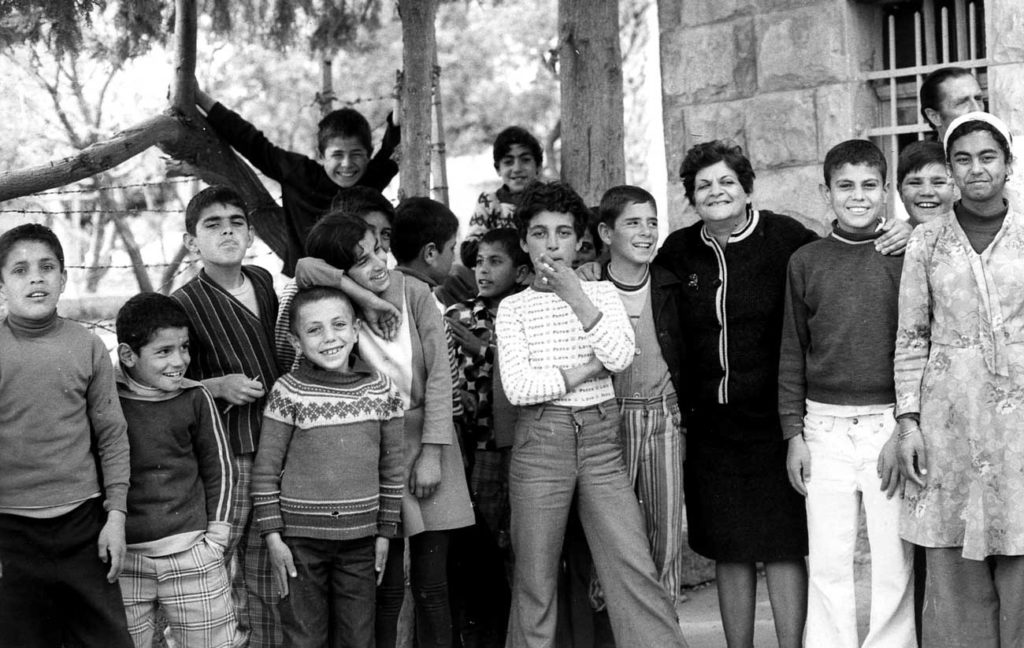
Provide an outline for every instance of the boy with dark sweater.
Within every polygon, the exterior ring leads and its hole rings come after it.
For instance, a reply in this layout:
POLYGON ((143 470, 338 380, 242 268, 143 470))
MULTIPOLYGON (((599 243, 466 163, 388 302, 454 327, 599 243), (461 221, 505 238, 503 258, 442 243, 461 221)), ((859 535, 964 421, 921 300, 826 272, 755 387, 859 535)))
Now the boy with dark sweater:
POLYGON ((131 636, 137 648, 152 646, 155 610, 159 606, 167 619, 171 637, 181 646, 224 648, 232 646, 237 633, 224 554, 230 531, 232 492, 236 481, 231 450, 212 397, 199 383, 183 377, 189 362, 189 317, 173 299, 157 293, 142 293, 130 299, 119 311, 116 322, 118 345, 118 395, 128 424, 132 470, 127 506, 126 538, 128 550, 120 580, 131 636))
POLYGON ((284 261, 283 273, 292 277, 296 261, 304 255, 304 244, 311 228, 330 208, 334 197, 345 189, 359 185, 382 191, 398 173, 398 165, 390 158, 400 141, 400 127, 393 122, 393 113, 388 115, 388 124, 378 153, 371 158, 372 146, 371 129, 364 116, 353 108, 342 108, 331 112, 318 123, 316 159, 277 147, 250 123, 196 87, 196 103, 207 115, 207 119, 217 134, 266 176, 280 183, 282 192, 281 200, 288 228, 288 248, 284 261))
POLYGON ((872 560, 871 625, 863 647, 909 648, 915 645, 911 551, 898 535, 899 501, 889 500, 881 490, 876 461, 893 428, 894 385, 893 362, 902 257, 880 255, 872 245, 884 220, 886 161, 876 146, 865 140, 849 140, 832 148, 825 157, 822 192, 837 217, 830 237, 800 247, 790 258, 779 372, 779 410, 784 436, 789 439, 787 466, 791 485, 806 498, 809 548, 809 591, 805 641, 808 646, 859 647, 853 567, 860 503, 865 507, 872 560))
POLYGON ((101 340, 84 328, 57 315, 57 304, 66 282, 63 250, 54 232, 39 224, 25 224, 0 235, 0 292, 6 304, 7 316, 0 324, 0 579, 0 640, 4 645, 58 648, 70 644, 91 648, 132 647, 117 579, 124 558, 126 496, 129 482, 129 449, 124 418, 118 403, 110 360, 101 340))
POLYGON ((254 470, 253 495, 257 522, 270 550, 275 575, 284 597, 280 606, 286 646, 342 646, 373 648, 375 587, 383 573, 390 540, 398 535, 403 487, 403 402, 390 378, 349 357, 359 338, 359 322, 349 301, 338 289, 315 287, 297 292, 290 306, 290 341, 301 360, 297 369, 283 376, 274 386, 268 399, 261 445, 254 470))

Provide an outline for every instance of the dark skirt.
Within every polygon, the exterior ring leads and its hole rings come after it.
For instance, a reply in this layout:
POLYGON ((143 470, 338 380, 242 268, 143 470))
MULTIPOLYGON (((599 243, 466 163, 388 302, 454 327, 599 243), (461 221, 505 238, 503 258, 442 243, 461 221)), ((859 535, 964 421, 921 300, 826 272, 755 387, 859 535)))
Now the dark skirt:
POLYGON ((787 442, 783 440, 777 414, 752 415, 748 412, 738 412, 729 406, 714 406, 697 412, 689 418, 687 429, 687 456, 684 467, 684 478, 689 544, 699 554, 722 562, 769 562, 798 559, 808 555, 805 500, 789 485, 786 469, 787 442))

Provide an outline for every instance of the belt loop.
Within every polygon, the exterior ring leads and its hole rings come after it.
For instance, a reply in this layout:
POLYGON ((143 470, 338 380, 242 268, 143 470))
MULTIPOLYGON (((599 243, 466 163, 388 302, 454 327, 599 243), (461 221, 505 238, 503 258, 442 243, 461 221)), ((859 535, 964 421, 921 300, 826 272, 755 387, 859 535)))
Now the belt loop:
POLYGON ((620 416, 623 416, 626 408, 625 398, 617 398, 616 401, 618 405, 620 416))
POLYGON ((535 405, 536 411, 535 420, 541 419, 545 411, 546 403, 542 403, 536 406, 535 405))

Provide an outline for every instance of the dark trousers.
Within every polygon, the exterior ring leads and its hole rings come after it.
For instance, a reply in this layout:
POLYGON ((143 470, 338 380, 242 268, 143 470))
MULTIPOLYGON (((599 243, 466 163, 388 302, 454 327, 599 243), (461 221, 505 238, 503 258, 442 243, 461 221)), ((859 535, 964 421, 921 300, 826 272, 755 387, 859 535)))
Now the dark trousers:
POLYGON ((282 598, 278 606, 281 617, 285 648, 374 648, 375 573, 374 568, 374 537, 341 541, 288 537, 285 542, 291 550, 297 576, 289 580, 289 595, 282 598))
POLYGON ((507 553, 500 548, 497 539, 478 511, 476 525, 451 532, 451 546, 449 554, 448 575, 453 624, 456 630, 455 645, 464 648, 504 648, 511 600, 511 592, 506 573, 506 561, 507 553))
POLYGON ((89 500, 68 513, 52 519, 36 519, 15 515, 0 515, 0 644, 22 648, 132 648, 119 585, 107 582, 106 576, 109 566, 99 560, 97 539, 106 518, 100 498, 89 500))
MULTIPOLYGON (((417 648, 451 648, 453 639, 447 580, 447 557, 449 545, 449 531, 426 531, 409 538, 410 548, 410 582, 415 605, 415 622, 416 642, 417 648)), ((376 630, 377 648, 394 648, 397 642, 397 626, 404 596, 405 583, 403 562, 404 542, 400 539, 393 539, 391 543, 383 580, 377 591, 377 607, 376 630)))

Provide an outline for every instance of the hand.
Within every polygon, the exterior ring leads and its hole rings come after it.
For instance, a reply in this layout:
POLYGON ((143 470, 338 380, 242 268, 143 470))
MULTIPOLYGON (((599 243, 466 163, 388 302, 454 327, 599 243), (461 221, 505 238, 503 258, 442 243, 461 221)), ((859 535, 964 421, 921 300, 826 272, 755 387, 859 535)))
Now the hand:
POLYGON ((193 76, 193 90, 195 102, 204 112, 209 113, 210 110, 216 102, 206 93, 200 87, 197 80, 193 76))
POLYGON ((436 491, 441 481, 441 465, 440 446, 433 444, 424 444, 421 448, 420 453, 413 465, 409 479, 409 488, 413 495, 419 499, 425 499, 431 497, 436 491))
POLYGON ((488 346, 487 340, 474 334, 471 329, 455 318, 451 317, 445 317, 454 338, 460 344, 463 349, 474 357, 482 357, 488 346))
POLYGON ((808 495, 806 486, 811 477, 811 457, 805 441, 801 435, 796 435, 789 440, 786 463, 788 476, 791 485, 798 493, 805 497, 808 495))
POLYGON ((911 234, 912 228, 908 222, 897 219, 886 219, 882 225, 883 234, 879 238, 875 240, 875 246, 876 250, 885 255, 902 255, 905 250, 911 234))
POLYGON ((377 573, 376 584, 379 586, 383 580, 389 546, 389 539, 384 537, 377 537, 375 540, 375 553, 374 568, 377 573))
POLYGON ((241 405, 253 402, 259 398, 263 397, 265 393, 264 387, 258 378, 249 378, 243 374, 237 373, 209 379, 203 381, 204 386, 217 398, 225 400, 232 405, 241 405))
POLYGON ((297 578, 297 573, 291 551, 278 532, 271 532, 264 537, 267 547, 273 575, 280 589, 282 598, 287 596, 289 592, 288 577, 297 578))
POLYGON ((125 533, 124 529, 125 521, 125 513, 120 511, 110 511, 107 515, 107 519, 98 536, 98 557, 105 564, 109 564, 110 568, 107 573, 106 577, 109 583, 115 583, 122 569, 126 552, 125 533))
POLYGON ((877 472, 880 479, 880 490, 886 492, 887 499, 891 499, 898 490, 901 498, 903 497, 906 483, 899 469, 899 443, 898 438, 899 426, 897 425, 890 437, 881 450, 877 462, 877 472))
POLYGON ((364 321, 373 333, 386 340, 392 340, 397 335, 401 320, 401 312, 392 304, 377 296, 373 295, 359 299, 358 302, 363 315, 364 321))
POLYGON ((601 280, 601 265, 597 262, 587 262, 577 267, 575 271, 578 277, 584 281, 597 281, 601 280))
POLYGON ((541 255, 535 266, 537 276, 535 281, 550 288, 563 300, 571 304, 573 299, 583 296, 580 279, 570 266, 560 261, 555 261, 546 253, 541 255))
POLYGON ((900 424, 899 455, 899 464, 900 470, 905 480, 915 483, 922 488, 926 487, 927 463, 925 440, 918 424, 912 421, 906 424, 901 419, 900 424))

